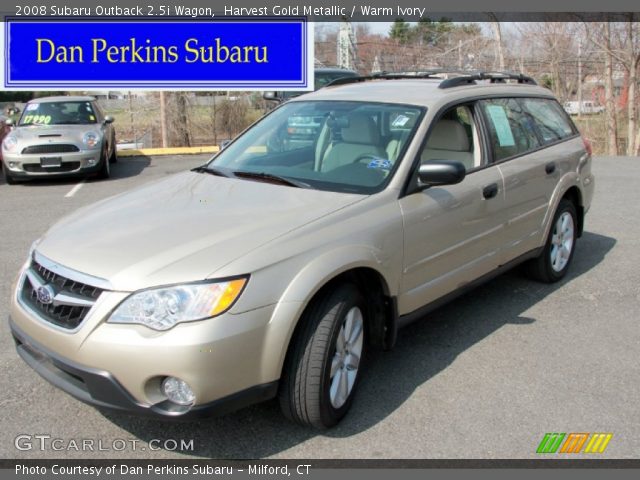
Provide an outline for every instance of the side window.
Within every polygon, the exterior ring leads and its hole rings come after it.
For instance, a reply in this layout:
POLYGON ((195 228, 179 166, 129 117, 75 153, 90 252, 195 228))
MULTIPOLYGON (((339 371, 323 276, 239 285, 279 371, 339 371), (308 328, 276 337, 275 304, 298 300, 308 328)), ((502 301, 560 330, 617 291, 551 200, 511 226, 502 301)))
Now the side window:
POLYGON ((542 138, 543 144, 548 144, 574 135, 574 130, 569 120, 558 103, 550 99, 542 99, 533 98, 521 100, 524 108, 531 115, 542 138))
POLYGON ((534 120, 530 114, 524 110, 519 102, 514 99, 492 99, 479 102, 487 122, 490 143, 494 154, 494 160, 497 161, 532 150, 540 146, 540 142, 536 133, 534 120))
POLYGON ((448 160, 459 161, 464 164, 467 171, 482 165, 481 149, 478 140, 478 135, 472 108, 466 105, 461 105, 446 111, 432 127, 427 141, 420 154, 421 163, 439 160, 448 160))

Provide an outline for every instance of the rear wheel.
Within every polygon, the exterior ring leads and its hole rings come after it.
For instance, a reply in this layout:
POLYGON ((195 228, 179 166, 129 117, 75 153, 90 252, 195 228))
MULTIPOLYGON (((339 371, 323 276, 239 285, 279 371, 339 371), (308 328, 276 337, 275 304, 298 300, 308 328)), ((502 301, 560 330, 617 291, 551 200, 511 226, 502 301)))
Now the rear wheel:
POLYGON ((336 424, 345 416, 351 405, 360 376, 362 362, 365 352, 366 304, 362 295, 354 285, 343 284, 328 291, 315 300, 301 319, 301 328, 294 338, 284 369, 279 396, 281 407, 285 416, 298 423, 319 428, 327 428, 336 424))
POLYGON ((566 199, 562 199, 556 211, 546 244, 540 256, 530 261, 528 265, 528 272, 533 279, 548 283, 556 282, 565 276, 573 257, 577 236, 577 215, 575 205, 566 199))

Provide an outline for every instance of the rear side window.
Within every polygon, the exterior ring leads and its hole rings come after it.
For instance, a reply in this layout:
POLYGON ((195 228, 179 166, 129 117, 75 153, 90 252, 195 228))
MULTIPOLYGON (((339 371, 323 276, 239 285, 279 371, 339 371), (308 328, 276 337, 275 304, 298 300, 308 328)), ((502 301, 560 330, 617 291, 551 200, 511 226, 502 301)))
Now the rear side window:
MULTIPOLYGON (((573 136, 575 133, 574 128, 560 106, 556 101, 549 99, 533 98, 521 99, 524 108, 530 114, 534 121, 544 144, 548 144, 573 136)), ((587 106, 591 102, 584 102, 587 106)))
POLYGON ((516 99, 491 99, 481 101, 480 105, 486 119, 490 142, 494 156, 494 161, 505 159, 538 148, 541 144, 537 134, 534 118, 522 106, 516 99))

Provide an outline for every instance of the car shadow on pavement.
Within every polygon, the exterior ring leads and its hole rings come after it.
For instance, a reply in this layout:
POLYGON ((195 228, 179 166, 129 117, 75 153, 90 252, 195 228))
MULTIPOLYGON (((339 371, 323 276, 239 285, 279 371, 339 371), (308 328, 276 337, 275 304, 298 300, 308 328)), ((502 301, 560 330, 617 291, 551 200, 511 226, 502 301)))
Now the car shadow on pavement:
POLYGON ((500 276, 446 305, 428 315, 429 321, 419 321, 400 331, 395 349, 390 352, 376 352, 371 355, 351 411, 339 426, 327 431, 317 431, 292 424, 283 417, 275 400, 247 408, 221 417, 195 422, 173 423, 129 416, 112 412, 101 412, 107 419, 144 441, 155 439, 193 440, 195 450, 181 453, 212 458, 240 459, 260 458, 281 453, 309 439, 320 435, 332 438, 348 437, 370 429, 401 407, 414 391, 453 363, 460 354, 506 325, 526 326, 536 321, 523 315, 528 309, 565 285, 598 265, 616 244, 615 239, 586 231, 579 242, 569 274, 562 282, 548 285, 530 281, 517 269, 500 276))
MULTIPOLYGON (((107 180, 102 180, 94 176, 85 177, 86 181, 91 182, 100 182, 109 181, 131 177, 138 175, 146 168, 150 165, 151 161, 150 157, 146 156, 120 158, 115 164, 110 164, 111 177, 107 180)), ((15 186, 33 187, 66 185, 73 186, 83 179, 83 177, 73 176, 61 177, 55 178, 47 177, 31 179, 23 182, 18 182, 15 186)), ((0 174, 0 185, 6 183, 2 174, 0 174)))
POLYGON ((137 176, 151 164, 151 157, 142 155, 140 156, 119 158, 117 163, 111 165, 111 176, 110 180, 115 180, 137 176))

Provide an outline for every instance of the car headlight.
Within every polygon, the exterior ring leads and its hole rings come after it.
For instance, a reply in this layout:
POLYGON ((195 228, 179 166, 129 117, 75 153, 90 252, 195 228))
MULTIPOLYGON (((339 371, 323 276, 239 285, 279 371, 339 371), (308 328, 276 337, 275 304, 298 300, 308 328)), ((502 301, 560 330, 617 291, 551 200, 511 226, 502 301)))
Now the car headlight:
POLYGON ((97 133, 93 132, 88 132, 84 134, 83 139, 83 143, 89 148, 94 148, 98 145, 100 141, 100 137, 97 133))
POLYGON ((117 307, 108 320, 109 323, 141 324, 155 330, 167 330, 179 323, 201 320, 219 315, 225 312, 230 308, 241 293, 247 281, 247 277, 221 281, 192 284, 187 284, 146 290, 134 293, 128 297, 117 307))
POLYGON ((16 150, 18 143, 18 142, 17 138, 13 135, 8 135, 4 140, 2 144, 3 149, 8 152, 12 152, 16 150))

